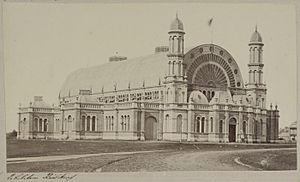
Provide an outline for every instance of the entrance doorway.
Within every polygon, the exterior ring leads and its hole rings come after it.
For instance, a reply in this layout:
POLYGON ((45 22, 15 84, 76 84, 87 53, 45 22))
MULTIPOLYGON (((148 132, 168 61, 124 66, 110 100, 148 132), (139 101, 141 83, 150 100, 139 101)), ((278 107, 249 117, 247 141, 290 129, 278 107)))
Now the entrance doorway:
POLYGON ((155 118, 153 117, 148 117, 145 121, 144 132, 145 130, 145 140, 157 140, 157 122, 155 118))
POLYGON ((235 118, 231 118, 229 122, 229 142, 236 142, 236 120, 235 118))

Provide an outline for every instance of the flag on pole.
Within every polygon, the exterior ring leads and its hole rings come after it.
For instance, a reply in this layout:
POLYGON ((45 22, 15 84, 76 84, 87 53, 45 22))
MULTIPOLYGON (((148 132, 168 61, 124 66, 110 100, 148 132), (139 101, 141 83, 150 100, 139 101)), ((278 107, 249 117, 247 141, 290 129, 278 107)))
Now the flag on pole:
POLYGON ((213 21, 213 18, 211 18, 208 22, 208 24, 210 27, 213 21))

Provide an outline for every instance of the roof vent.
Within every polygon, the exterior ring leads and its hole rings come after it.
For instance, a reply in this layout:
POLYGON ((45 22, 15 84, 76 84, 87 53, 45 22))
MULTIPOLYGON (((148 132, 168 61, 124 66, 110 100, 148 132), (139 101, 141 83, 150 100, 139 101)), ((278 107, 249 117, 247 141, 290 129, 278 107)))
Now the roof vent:
POLYGON ((169 51, 169 47, 167 46, 159 46, 155 48, 155 53, 168 52, 169 51))
POLYGON ((127 60, 127 57, 121 56, 111 56, 113 57, 109 57, 109 62, 115 62, 127 60))
POLYGON ((43 96, 34 96, 34 101, 43 101, 43 96))
POLYGON ((93 91, 89 90, 80 89, 79 91, 79 95, 90 95, 93 93, 91 92, 93 91))

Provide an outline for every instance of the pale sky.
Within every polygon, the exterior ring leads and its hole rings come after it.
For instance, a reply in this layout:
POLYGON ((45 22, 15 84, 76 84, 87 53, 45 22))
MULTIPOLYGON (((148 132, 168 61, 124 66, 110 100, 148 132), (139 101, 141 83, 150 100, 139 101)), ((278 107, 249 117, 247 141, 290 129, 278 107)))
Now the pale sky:
POLYGON ((5 81, 6 123, 7 132, 17 128, 17 118, 18 104, 27 105, 35 95, 42 95, 47 102, 57 104, 59 91, 67 76, 73 71, 80 68, 107 63, 108 58, 117 52, 121 55, 131 58, 152 54, 156 46, 163 45, 168 45, 168 32, 170 23, 175 17, 176 11, 184 24, 185 36, 185 47, 194 47, 201 44, 210 43, 210 30, 207 23, 210 18, 214 18, 213 23, 213 43, 225 48, 234 58, 238 64, 242 73, 244 82, 248 82, 248 70, 247 65, 249 60, 248 43, 257 23, 264 45, 264 79, 267 85, 267 104, 269 109, 270 102, 277 103, 280 111, 280 127, 286 126, 296 120, 296 15, 294 5, 280 4, 232 4, 174 3, 170 4, 158 3, 137 4, 133 3, 122 4, 96 3, 10 3, 4 2, 3 8, 5 81))

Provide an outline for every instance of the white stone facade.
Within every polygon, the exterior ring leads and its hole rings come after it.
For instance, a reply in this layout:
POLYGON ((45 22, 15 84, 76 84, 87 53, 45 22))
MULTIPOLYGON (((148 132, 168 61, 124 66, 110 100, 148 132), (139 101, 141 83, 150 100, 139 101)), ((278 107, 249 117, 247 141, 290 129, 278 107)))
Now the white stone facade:
POLYGON ((275 142, 278 136, 279 112, 277 108, 266 109, 266 86, 263 82, 263 45, 261 36, 256 29, 251 38, 249 45, 249 81, 245 86, 237 63, 227 50, 217 45, 211 44, 200 45, 184 53, 184 36, 183 23, 177 18, 172 22, 169 34, 169 47, 163 46, 156 49, 156 54, 131 60, 123 56, 121 60, 114 57, 113 61, 101 66, 78 70, 69 76, 59 94, 59 107, 51 107, 46 104, 35 104, 43 101, 40 97, 28 107, 20 107, 19 118, 19 129, 18 138, 23 139, 95 139, 140 140, 200 141, 205 142, 275 142), (40 119, 43 127, 40 128, 40 119))

